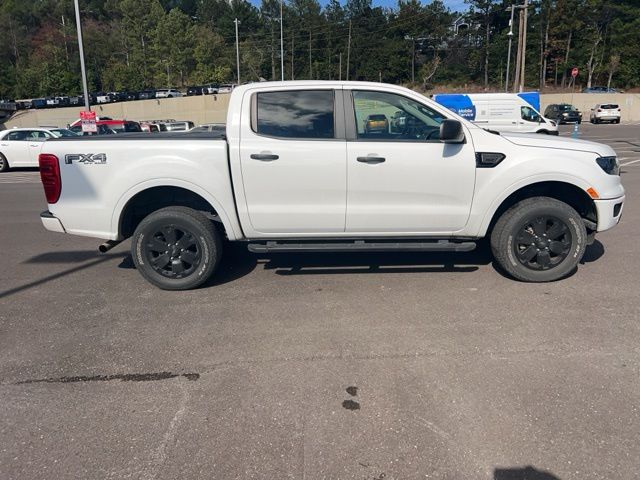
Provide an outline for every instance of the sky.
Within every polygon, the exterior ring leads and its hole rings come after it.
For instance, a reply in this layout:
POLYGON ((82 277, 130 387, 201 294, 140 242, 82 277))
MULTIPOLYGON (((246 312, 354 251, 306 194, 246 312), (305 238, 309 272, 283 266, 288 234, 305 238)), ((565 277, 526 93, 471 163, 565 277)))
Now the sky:
MULTIPOLYGON (((464 0, 443 0, 444 4, 453 11, 465 11, 468 7, 464 0)), ((396 8, 398 3, 397 0, 372 0, 373 7, 378 6, 396 8)), ((249 0, 256 5, 260 5, 261 0, 249 0)), ((319 0, 322 5, 328 4, 327 0, 319 0)), ((422 3, 428 4, 432 0, 422 0, 422 3)), ((341 2, 344 3, 344 0, 341 2)))

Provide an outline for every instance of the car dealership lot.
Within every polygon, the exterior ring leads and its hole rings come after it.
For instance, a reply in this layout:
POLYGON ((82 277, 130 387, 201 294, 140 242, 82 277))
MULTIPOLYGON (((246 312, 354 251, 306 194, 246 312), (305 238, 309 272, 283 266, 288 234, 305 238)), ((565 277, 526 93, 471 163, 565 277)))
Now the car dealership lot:
MULTIPOLYGON (((639 333, 640 303, 637 287, 640 259, 636 240, 640 234, 640 126, 581 124, 579 137, 612 144, 622 160, 627 199, 621 226, 598 236, 575 275, 557 283, 531 285, 508 280, 495 271, 485 250, 464 254, 327 254, 254 256, 235 246, 218 275, 202 289, 185 292, 159 291, 147 283, 133 270, 127 242, 104 255, 97 254, 97 241, 44 232, 37 214, 45 208, 42 187, 19 179, 38 181, 38 172, 18 171, 0 175, 0 213, 4 265, 0 278, 0 418, 0 478, 368 478, 524 479, 526 465, 565 479, 637 478, 640 435, 639 333)), ((573 125, 561 126, 561 135, 571 135, 573 125)))

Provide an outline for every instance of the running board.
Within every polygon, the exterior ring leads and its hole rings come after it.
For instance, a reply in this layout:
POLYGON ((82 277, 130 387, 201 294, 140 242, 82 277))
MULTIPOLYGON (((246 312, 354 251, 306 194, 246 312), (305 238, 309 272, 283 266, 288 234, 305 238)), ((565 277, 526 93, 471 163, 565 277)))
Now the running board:
POLYGON ((428 252, 466 252, 474 250, 476 246, 475 242, 468 241, 462 242, 453 242, 445 240, 434 241, 402 242, 368 242, 359 240, 350 242, 303 243, 268 241, 264 243, 249 243, 247 247, 250 252, 257 253, 286 252, 350 252, 357 251, 376 252, 399 251, 428 252))

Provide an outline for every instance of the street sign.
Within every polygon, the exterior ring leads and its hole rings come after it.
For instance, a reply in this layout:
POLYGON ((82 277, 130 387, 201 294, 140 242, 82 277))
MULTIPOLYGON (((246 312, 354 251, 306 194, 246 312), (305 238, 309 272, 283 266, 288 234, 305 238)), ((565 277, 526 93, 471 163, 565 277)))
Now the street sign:
POLYGON ((574 67, 571 72, 571 76, 574 78, 577 77, 577 76, 579 72, 578 68, 576 68, 574 67))
POLYGON ((82 132, 96 133, 97 131, 96 117, 96 113, 92 111, 80 111, 80 118, 81 122, 82 132))

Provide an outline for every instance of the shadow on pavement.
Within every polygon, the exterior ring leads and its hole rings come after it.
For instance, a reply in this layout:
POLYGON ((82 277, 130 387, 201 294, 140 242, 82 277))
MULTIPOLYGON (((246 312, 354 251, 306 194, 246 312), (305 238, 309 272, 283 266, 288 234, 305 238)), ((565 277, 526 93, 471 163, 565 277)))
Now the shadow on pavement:
POLYGON ((597 261, 599 259, 604 255, 605 251, 604 245, 599 241, 595 239, 594 243, 588 246, 584 255, 579 264, 583 264, 597 261))
POLYGON ((83 262, 94 257, 94 260, 41 278, 25 284, 0 292, 0 299, 7 297, 26 290, 74 273, 80 271, 87 269, 115 258, 119 257, 123 254, 114 253, 110 254, 99 254, 98 252, 84 251, 70 251, 66 252, 55 252, 39 255, 31 258, 22 263, 28 264, 47 263, 74 263, 83 262))
POLYGON ((502 469, 497 467, 494 471, 494 480, 560 480, 560 478, 548 472, 537 469, 531 466, 527 466, 522 468, 510 468, 502 469))
POLYGON ((490 264, 492 260, 489 250, 480 244, 477 249, 471 252, 445 253, 405 252, 369 253, 360 252, 356 253, 305 253, 261 255, 266 270, 275 270, 275 274, 282 275, 346 274, 373 274, 409 272, 414 273, 427 272, 431 273, 448 272, 472 272, 478 270, 478 266, 490 264))

